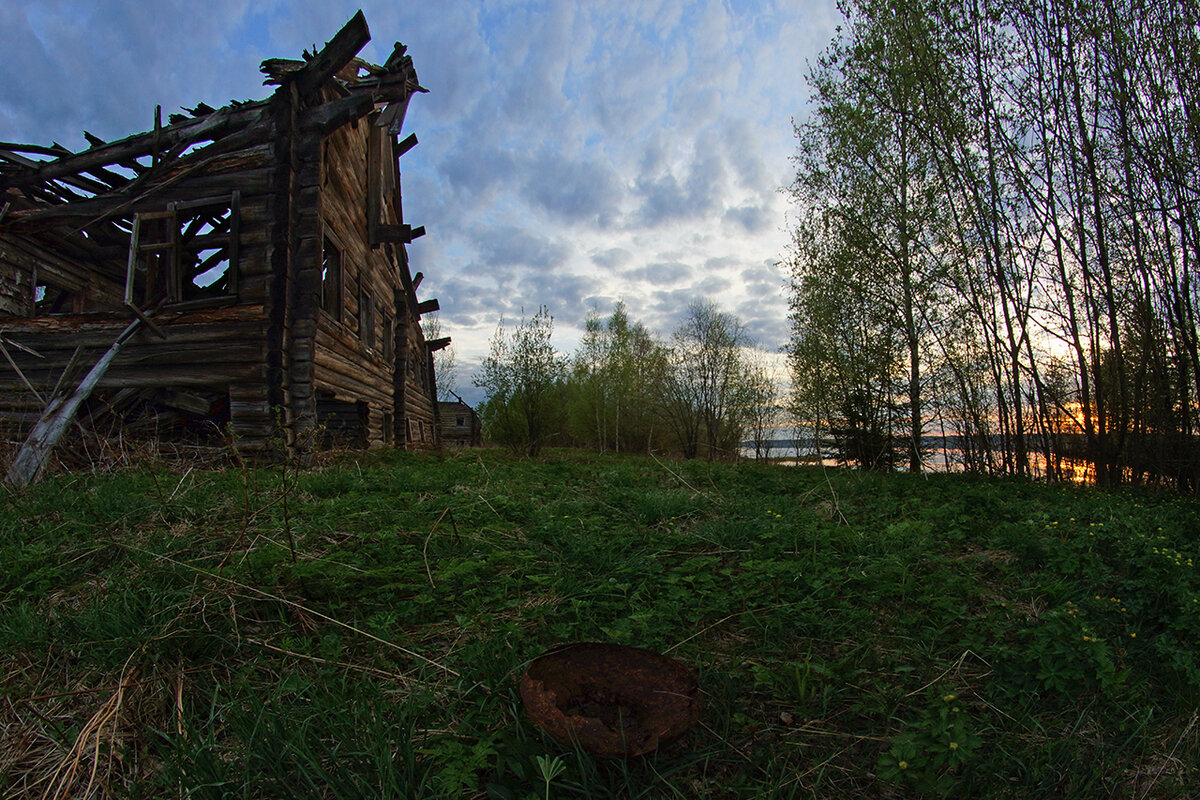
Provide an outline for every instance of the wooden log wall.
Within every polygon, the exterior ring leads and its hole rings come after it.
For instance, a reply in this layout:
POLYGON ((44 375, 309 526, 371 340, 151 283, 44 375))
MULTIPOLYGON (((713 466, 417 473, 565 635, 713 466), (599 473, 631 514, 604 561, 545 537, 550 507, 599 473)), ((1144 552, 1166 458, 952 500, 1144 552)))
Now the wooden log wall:
POLYGON ((80 312, 119 307, 123 294, 123 274, 121 281, 100 272, 89 264, 65 258, 58 250, 39 238, 0 233, 0 316, 30 316, 34 314, 34 291, 37 284, 49 283, 67 290, 75 300, 64 312, 80 312))
MULTIPOLYGON (((425 347, 418 322, 400 284, 399 269, 390 248, 371 247, 368 228, 368 193, 383 190, 394 195, 395 180, 386 176, 396 166, 369 156, 368 148, 372 143, 371 120, 365 119, 337 130, 322 141, 320 214, 321 226, 342 249, 343 307, 339 318, 320 310, 317 315, 313 378, 314 386, 344 401, 361 400, 367 403, 365 440, 369 446, 405 445, 405 418, 415 415, 425 424, 425 444, 432 447, 434 412, 427 397, 422 404, 422 391, 397 392, 397 370, 415 367, 423 358, 425 347), (383 175, 370 176, 370 168, 382 169, 383 175)), ((382 207, 385 222, 397 222, 394 205, 388 201, 382 207)))
MULTIPOLYGON (((98 390, 172 388, 198 388, 230 393, 231 404, 236 406, 235 387, 265 384, 265 321, 261 306, 251 305, 182 313, 167 313, 156 316, 155 323, 166 335, 165 339, 144 328, 129 341, 99 383, 98 390)), ((57 384, 75 384, 129 323, 129 317, 113 314, 88 314, 6 320, 3 325, 6 350, 20 372, 6 363, 0 370, 0 416, 16 423, 31 423, 43 405, 26 384, 27 380, 45 401, 57 384)), ((256 441, 271 434, 269 409, 256 406, 252 409, 234 409, 235 433, 256 441)))
MULTIPOLYGON (((267 391, 267 310, 272 278, 271 243, 273 196, 251 181, 243 182, 234 176, 197 175, 183 178, 168 192, 157 192, 152 210, 164 210, 169 202, 211 196, 212 186, 247 188, 252 191, 240 197, 237 296, 230 307, 177 312, 168 305, 153 317, 166 339, 145 328, 129 341, 99 384, 97 390, 198 387, 229 394, 233 430, 244 450, 261 450, 274 435, 275 421, 267 391)), ((127 233, 122 241, 112 236, 118 229, 107 219, 92 223, 105 229, 92 240, 62 226, 32 233, 0 232, 0 331, 15 346, 7 348, 21 374, 6 363, 0 366, 0 416, 25 427, 41 402, 26 385, 27 381, 46 399, 61 379, 78 346, 82 372, 111 344, 133 316, 124 306, 124 268, 129 246, 127 233), (75 299, 68 313, 34 316, 34 285, 46 283, 67 289, 75 299), (36 358, 15 345, 23 345, 40 354, 36 358)), ((251 154, 227 162, 260 173, 267 151, 257 146, 251 154)))

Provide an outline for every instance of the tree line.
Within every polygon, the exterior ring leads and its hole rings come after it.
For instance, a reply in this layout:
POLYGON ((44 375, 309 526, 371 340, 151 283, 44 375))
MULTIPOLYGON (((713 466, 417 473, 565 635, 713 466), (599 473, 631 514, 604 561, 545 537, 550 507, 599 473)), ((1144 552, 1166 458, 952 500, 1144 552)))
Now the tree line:
POLYGON ((1097 484, 1156 481, 1194 492, 1199 482, 1200 348, 1196 315, 1200 297, 1200 26, 1196 4, 1151 0, 845 0, 841 32, 808 71, 814 106, 808 121, 796 126, 790 353, 793 415, 835 441, 841 452, 868 467, 926 467, 932 438, 953 438, 963 468, 990 473, 1060 477, 1074 458, 1091 464, 1097 484))
POLYGON ((509 329, 502 319, 492 339, 490 350, 474 383, 488 396, 480 411, 487 439, 534 456, 546 445, 588 447, 603 452, 674 452, 689 458, 737 458, 743 436, 757 434, 761 441, 772 409, 776 407, 779 390, 763 354, 756 350, 742 323, 710 302, 690 304, 685 319, 666 341, 630 318, 622 302, 606 317, 591 313, 575 354, 560 354, 552 342, 554 320, 545 306, 509 329))

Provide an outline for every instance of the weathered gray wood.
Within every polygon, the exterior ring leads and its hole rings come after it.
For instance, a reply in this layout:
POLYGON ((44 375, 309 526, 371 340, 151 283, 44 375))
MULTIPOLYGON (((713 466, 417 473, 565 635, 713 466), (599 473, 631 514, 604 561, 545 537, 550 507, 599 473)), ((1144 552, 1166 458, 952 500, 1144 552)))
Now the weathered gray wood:
POLYGON ((284 76, 284 82, 294 82, 300 97, 305 100, 331 77, 345 67, 370 40, 370 33, 363 13, 360 9, 335 36, 301 69, 284 76))
POLYGON ((13 460, 6 475, 6 482, 17 487, 24 487, 37 480, 56 444, 73 420, 80 405, 91 393, 124 345, 142 323, 139 317, 127 327, 89 372, 69 397, 54 397, 13 460))

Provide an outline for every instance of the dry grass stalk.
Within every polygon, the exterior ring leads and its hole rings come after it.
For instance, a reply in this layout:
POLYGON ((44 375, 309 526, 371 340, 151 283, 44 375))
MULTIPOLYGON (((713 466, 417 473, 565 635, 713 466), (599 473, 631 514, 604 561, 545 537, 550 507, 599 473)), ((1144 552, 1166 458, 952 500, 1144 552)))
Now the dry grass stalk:
MULTIPOLYGON (((42 800, 63 800, 68 797, 90 797, 102 760, 102 746, 105 742, 105 728, 108 728, 107 744, 109 754, 115 752, 121 712, 127 689, 136 681, 139 671, 137 667, 129 669, 130 656, 122 670, 117 689, 92 716, 79 732, 71 748, 52 773, 49 784, 42 794, 42 800), (86 784, 81 793, 73 791, 79 777, 80 768, 90 752, 91 763, 86 784)), ((111 761, 108 761, 104 780, 111 774, 111 761)))

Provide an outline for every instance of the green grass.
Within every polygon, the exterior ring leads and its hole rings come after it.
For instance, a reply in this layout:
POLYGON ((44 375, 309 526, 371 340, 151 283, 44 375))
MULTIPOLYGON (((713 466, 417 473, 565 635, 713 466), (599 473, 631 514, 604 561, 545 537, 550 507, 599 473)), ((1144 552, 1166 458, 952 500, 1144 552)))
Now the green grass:
POLYGON ((536 462, 482 450, 449 456, 370 452, 309 473, 276 469, 184 472, 161 464, 118 474, 57 476, 29 491, 5 494, 0 512, 0 797, 93 797, 554 798, 1189 797, 1200 781, 1200 503, 1183 497, 946 476, 870 475, 813 468, 717 464, 551 452, 536 462), (599 759, 557 745, 524 716, 516 685, 527 662, 556 643, 590 640, 630 643, 668 653, 695 669, 704 695, 700 726, 655 755, 629 761, 599 759))

